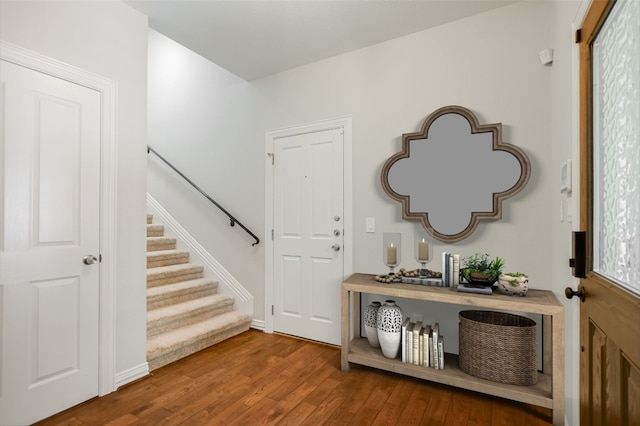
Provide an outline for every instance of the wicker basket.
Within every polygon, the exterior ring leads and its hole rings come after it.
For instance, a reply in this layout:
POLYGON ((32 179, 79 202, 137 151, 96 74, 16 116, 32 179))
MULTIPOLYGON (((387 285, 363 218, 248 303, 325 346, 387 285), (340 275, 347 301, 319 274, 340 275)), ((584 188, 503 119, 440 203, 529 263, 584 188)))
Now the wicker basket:
POLYGON ((474 376, 496 382, 519 385, 534 385, 537 381, 536 322, 526 317, 500 312, 470 310, 459 312, 459 364, 462 371, 474 376))

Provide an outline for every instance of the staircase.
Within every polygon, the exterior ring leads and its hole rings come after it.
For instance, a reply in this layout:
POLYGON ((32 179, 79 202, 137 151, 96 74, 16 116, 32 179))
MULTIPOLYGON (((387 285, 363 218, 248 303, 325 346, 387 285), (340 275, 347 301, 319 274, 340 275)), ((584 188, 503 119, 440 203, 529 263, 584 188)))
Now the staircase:
POLYGON ((251 322, 250 317, 234 310, 234 298, 217 293, 217 282, 203 276, 203 267, 189 262, 189 251, 176 249, 176 239, 164 237, 164 227, 153 223, 152 215, 147 215, 147 360, 151 371, 248 330, 251 322))

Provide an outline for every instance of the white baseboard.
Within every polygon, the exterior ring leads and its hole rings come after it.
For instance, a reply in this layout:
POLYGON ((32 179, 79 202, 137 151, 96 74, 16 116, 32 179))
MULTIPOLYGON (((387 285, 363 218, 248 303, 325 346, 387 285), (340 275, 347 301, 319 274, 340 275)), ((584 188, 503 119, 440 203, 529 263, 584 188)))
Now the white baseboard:
POLYGON ((263 320, 259 320, 253 319, 251 323, 251 328, 252 328, 264 331, 265 329, 265 321, 263 320))
POLYGON ((149 366, 147 362, 145 362, 137 366, 121 372, 116 373, 115 378, 115 387, 116 391, 120 387, 139 379, 140 379, 149 375, 149 366))
POLYGON ((165 228, 169 230, 171 235, 177 239, 189 250, 191 259, 195 262, 201 264, 204 268, 204 276, 218 281, 218 289, 220 293, 235 297, 235 307, 238 311, 247 315, 253 318, 253 296, 203 247, 199 244, 197 240, 190 234, 147 192, 147 206, 149 213, 152 213, 165 228))

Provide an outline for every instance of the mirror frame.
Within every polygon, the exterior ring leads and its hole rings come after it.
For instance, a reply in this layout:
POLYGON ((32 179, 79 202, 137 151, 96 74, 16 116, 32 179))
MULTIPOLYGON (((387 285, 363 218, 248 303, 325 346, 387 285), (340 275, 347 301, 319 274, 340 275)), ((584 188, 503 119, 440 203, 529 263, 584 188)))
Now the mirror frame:
POLYGON ((476 229, 480 220, 497 220, 502 218, 502 201, 519 193, 525 186, 529 180, 531 173, 531 165, 528 157, 520 148, 502 141, 502 123, 480 125, 475 115, 468 109, 461 106, 444 106, 430 114, 425 120, 420 132, 402 134, 402 150, 391 157, 384 164, 381 174, 381 182, 383 189, 388 196, 402 203, 402 215, 404 220, 419 220, 426 230, 436 239, 445 243, 451 243, 460 241, 470 236, 476 229), (446 114, 458 114, 467 120, 471 128, 471 134, 482 133, 492 133, 492 151, 504 151, 511 154, 518 160, 521 170, 520 177, 512 187, 505 191, 493 193, 493 210, 489 212, 471 212, 471 218, 467 227, 461 232, 454 234, 444 234, 433 228, 429 221, 429 212, 410 211, 410 195, 402 195, 395 192, 389 183, 388 176, 391 167, 398 161, 409 156, 410 141, 417 140, 424 140, 428 142, 428 130, 435 120, 446 114))

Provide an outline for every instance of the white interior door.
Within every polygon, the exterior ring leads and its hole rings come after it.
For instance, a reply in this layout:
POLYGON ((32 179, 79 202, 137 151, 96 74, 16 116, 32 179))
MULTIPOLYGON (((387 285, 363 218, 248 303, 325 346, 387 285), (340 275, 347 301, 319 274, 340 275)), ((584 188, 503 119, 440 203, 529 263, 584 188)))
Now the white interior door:
POLYGON ((99 257, 100 137, 100 92, 1 60, 0 65, 0 126, 0 333, 0 424, 29 424, 98 395, 99 263, 92 264, 92 256, 99 257))
POLYGON ((344 275, 343 137, 343 129, 333 129, 278 138, 274 142, 274 178, 273 208, 274 233, 273 298, 274 302, 273 323, 275 331, 338 345, 340 344, 340 288, 344 275))

